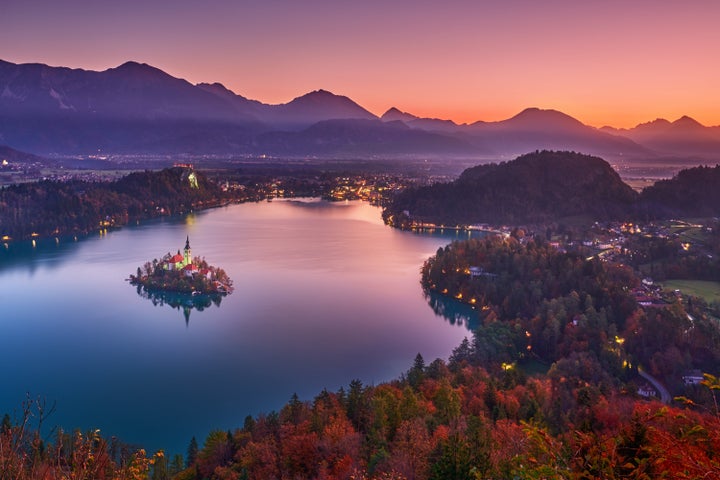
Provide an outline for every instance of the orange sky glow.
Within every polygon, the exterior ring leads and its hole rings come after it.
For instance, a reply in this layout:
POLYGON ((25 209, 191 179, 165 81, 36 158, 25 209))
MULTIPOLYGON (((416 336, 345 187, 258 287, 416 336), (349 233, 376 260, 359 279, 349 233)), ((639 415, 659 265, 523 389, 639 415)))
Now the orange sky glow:
POLYGON ((131 60, 148 63, 191 82, 220 82, 238 94, 268 103, 283 103, 317 88, 348 96, 378 116, 392 106, 419 116, 451 119, 459 123, 505 119, 530 106, 560 110, 592 126, 630 127, 660 117, 674 120, 686 114, 706 125, 720 125, 720 64, 715 57, 720 49, 720 1, 628 1, 581 2, 564 0, 448 1, 407 0, 354 2, 321 0, 248 2, 174 0, 107 2, 88 0, 6 0, 0 20, 0 59, 17 63, 39 62, 57 66, 103 70, 131 60))

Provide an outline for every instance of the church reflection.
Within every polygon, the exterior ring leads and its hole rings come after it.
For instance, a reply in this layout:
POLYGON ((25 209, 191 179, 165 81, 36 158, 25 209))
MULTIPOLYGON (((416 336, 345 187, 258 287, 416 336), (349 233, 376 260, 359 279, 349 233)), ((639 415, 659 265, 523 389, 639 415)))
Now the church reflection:
POLYGON ((138 285, 136 290, 137 294, 143 298, 150 300, 154 306, 168 306, 177 310, 182 311, 186 326, 189 325, 190 316, 193 310, 202 311, 214 305, 219 307, 222 300, 222 295, 218 294, 203 294, 195 295, 175 292, 157 291, 149 291, 138 285))
POLYGON ((436 315, 441 316, 452 325, 464 325, 468 330, 473 331, 477 329, 481 324, 478 310, 471 306, 433 291, 424 290, 425 299, 436 315))

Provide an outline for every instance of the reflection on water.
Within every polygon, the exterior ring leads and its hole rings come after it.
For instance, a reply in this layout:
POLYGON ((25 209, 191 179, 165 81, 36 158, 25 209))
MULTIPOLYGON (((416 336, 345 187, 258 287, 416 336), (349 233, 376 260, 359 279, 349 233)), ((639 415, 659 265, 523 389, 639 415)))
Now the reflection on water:
POLYGON ((475 331, 480 325, 479 312, 471 306, 433 291, 424 290, 425 299, 436 315, 444 317, 451 325, 465 325, 469 331, 475 331))
POLYGON ((74 237, 50 237, 30 240, 0 242, 0 271, 11 267, 28 269, 31 273, 40 266, 55 268, 71 258, 78 245, 78 239, 74 237))
POLYGON ((73 239, 38 238, 34 250, 30 241, 0 243, 0 365, 5 365, 0 396, 0 416, 18 407, 28 392, 58 402, 51 423, 67 430, 101 428, 105 435, 168 452, 184 452, 192 436, 202 439, 214 428, 231 429, 241 425, 246 415, 280 409, 294 392, 302 399, 311 399, 324 388, 334 392, 356 377, 368 385, 395 378, 406 370, 419 352, 425 359, 446 358, 467 334, 466 321, 442 322, 428 306, 418 281, 423 260, 457 237, 420 235, 391 229, 382 223, 379 208, 357 202, 299 202, 276 201, 235 205, 199 212, 190 217, 157 219, 108 233, 73 239), (220 264, 236 284, 234 294, 221 299, 177 294, 138 292, 125 281, 135 267, 189 237, 211 264, 220 264), (193 328, 186 328, 180 319, 192 316, 193 328))
POLYGON ((154 306, 168 306, 177 310, 181 310, 185 319, 186 325, 189 325, 190 314, 194 309, 200 312, 214 305, 219 308, 222 300, 222 294, 190 294, 177 292, 159 291, 148 291, 139 284, 136 289, 137 294, 143 298, 150 300, 154 306))

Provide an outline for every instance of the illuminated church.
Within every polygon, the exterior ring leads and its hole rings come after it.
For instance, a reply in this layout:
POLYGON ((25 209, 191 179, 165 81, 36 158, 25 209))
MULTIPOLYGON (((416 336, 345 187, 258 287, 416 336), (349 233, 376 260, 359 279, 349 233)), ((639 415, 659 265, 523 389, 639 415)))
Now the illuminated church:
POLYGON ((186 244, 182 255, 179 250, 177 254, 169 258, 164 266, 168 270, 184 270, 192 272, 193 270, 197 270, 197 266, 193 265, 192 261, 192 257, 191 250, 189 242, 189 235, 186 239, 186 244))

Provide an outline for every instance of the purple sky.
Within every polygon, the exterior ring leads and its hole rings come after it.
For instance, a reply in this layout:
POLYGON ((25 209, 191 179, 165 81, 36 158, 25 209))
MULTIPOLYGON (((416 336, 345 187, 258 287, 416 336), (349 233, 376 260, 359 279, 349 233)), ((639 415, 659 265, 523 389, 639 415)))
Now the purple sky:
POLYGON ((38 62, 52 65, 101 70, 132 60, 148 63, 192 82, 220 82, 240 95, 270 103, 281 103, 319 87, 348 96, 378 115, 393 106, 418 115, 453 119, 459 122, 508 118, 526 107, 556 108, 592 125, 632 126, 661 116, 673 120, 686 113, 707 125, 720 125, 720 63, 716 58, 720 45, 720 2, 703 0, 690 2, 672 1, 445 1, 298 1, 139 0, 0 0, 0 58, 17 63, 38 62))

